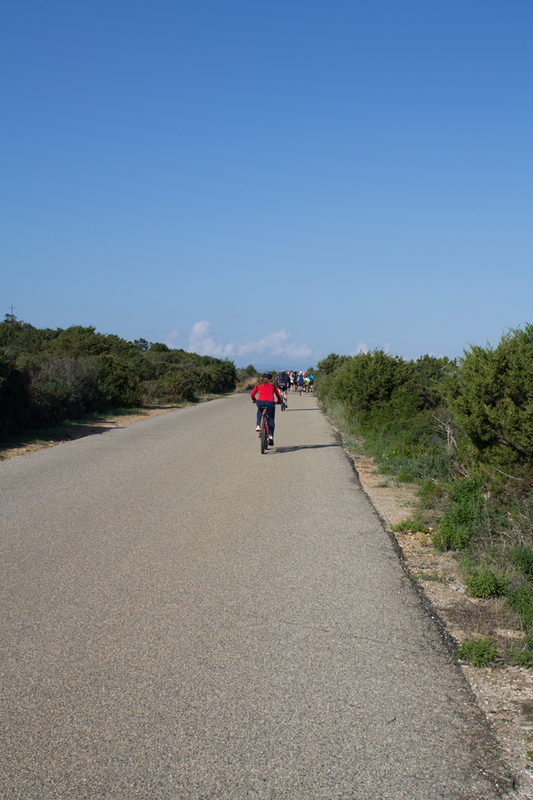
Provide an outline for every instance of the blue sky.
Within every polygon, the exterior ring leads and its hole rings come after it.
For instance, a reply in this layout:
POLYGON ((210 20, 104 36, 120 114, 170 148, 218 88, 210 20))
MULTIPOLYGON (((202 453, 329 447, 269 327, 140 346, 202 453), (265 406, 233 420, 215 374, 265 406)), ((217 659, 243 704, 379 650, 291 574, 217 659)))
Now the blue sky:
POLYGON ((141 338, 232 359, 239 366, 270 363, 273 367, 306 368, 331 352, 343 354, 380 347, 409 359, 428 353, 456 357, 470 344, 496 344, 506 330, 533 321, 533 9, 532 0, 267 0, 21 0, 4 4, 0 13, 0 314, 10 312, 40 328, 88 324, 130 340, 141 338))

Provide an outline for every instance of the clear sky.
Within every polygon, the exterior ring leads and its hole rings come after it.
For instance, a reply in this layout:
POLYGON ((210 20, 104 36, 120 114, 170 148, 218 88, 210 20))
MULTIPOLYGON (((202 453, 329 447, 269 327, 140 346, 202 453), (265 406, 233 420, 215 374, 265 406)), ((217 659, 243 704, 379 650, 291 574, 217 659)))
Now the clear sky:
POLYGON ((332 351, 344 355, 380 347, 409 359, 425 354, 459 356, 468 344, 496 344, 505 331, 533 320, 533 2, 529 0, 112 0, 18 0, 2 4, 0 15, 0 310, 41 328, 85 325, 132 340, 139 337, 234 360, 237 366, 269 364, 276 368, 307 368, 332 351))

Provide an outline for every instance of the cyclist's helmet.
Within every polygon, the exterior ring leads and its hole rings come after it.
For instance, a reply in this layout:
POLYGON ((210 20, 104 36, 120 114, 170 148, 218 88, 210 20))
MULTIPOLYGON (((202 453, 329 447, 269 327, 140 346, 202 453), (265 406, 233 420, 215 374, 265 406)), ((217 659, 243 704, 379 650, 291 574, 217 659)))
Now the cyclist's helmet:
POLYGON ((263 378, 270 380, 272 379, 272 373, 268 372, 264 372, 262 375, 263 378))

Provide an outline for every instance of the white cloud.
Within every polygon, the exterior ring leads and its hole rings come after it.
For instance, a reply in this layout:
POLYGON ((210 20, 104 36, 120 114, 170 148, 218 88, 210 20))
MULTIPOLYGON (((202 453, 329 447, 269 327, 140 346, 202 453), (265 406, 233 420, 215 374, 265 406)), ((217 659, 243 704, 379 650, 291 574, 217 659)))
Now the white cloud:
POLYGON ((171 348, 175 346, 175 342, 179 337, 181 335, 181 331, 179 329, 175 329, 167 335, 166 340, 166 342, 167 346, 171 348))
MULTIPOLYGON (((356 349, 349 355, 354 356, 360 354, 365 354, 369 352, 369 346, 365 343, 359 342, 356 349)), ((388 343, 377 349, 382 350, 385 354, 389 354, 392 347, 392 343, 388 343)))
POLYGON ((239 345, 237 355, 248 358, 253 355, 261 357, 268 357, 278 359, 282 358, 296 360, 307 359, 311 358, 313 354, 311 349, 307 345, 294 342, 286 331, 283 329, 275 333, 270 334, 258 341, 250 341, 243 345, 239 345))
POLYGON ((189 337, 189 351, 204 355, 209 355, 219 358, 226 358, 252 361, 257 360, 263 361, 284 359, 288 362, 286 367, 290 367, 291 362, 312 358, 313 352, 307 345, 294 342, 289 333, 283 330, 270 334, 257 341, 249 341, 243 344, 230 343, 225 345, 216 344, 212 324, 206 320, 195 323, 189 337))
POLYGON ((231 343, 227 345, 217 345, 215 341, 212 324, 204 320, 194 324, 189 337, 189 351, 194 352, 200 355, 208 355, 220 358, 232 358, 235 353, 235 346, 231 343))
POLYGON ((366 343, 360 342, 359 342, 355 351, 350 355, 354 356, 360 354, 364 354, 368 353, 369 349, 368 345, 366 343))

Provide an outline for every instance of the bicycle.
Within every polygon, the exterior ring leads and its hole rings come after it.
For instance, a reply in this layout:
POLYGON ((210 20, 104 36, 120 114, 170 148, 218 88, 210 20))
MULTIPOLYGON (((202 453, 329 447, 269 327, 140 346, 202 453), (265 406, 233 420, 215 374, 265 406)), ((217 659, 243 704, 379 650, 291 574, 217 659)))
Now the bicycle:
POLYGON ((287 398, 287 391, 286 389, 284 390, 280 390, 281 398, 281 411, 284 411, 287 407, 288 409, 287 398))
POLYGON ((263 406, 262 409, 261 425, 259 433, 261 454, 264 454, 268 449, 268 445, 270 434, 268 420, 267 408, 263 406))

